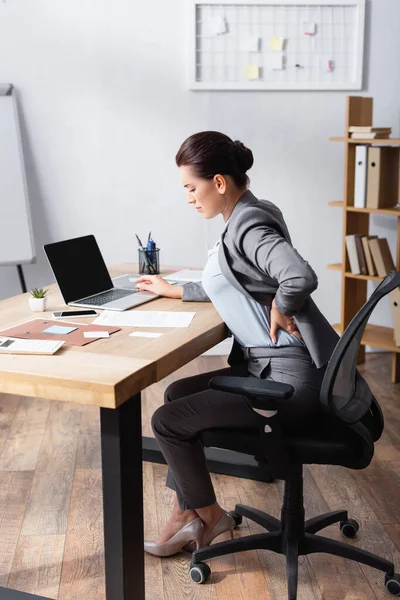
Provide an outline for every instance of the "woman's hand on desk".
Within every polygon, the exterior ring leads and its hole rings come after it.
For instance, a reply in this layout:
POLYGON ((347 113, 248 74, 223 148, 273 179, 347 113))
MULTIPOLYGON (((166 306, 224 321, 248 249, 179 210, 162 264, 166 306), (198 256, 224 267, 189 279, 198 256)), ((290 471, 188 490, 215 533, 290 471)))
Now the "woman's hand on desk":
POLYGON ((171 298, 181 299, 183 294, 183 287, 173 285, 164 280, 160 275, 144 275, 136 280, 136 288, 141 291, 150 291, 158 295, 171 298))
POLYGON ((279 312, 274 299, 272 302, 270 314, 270 336, 273 343, 276 344, 277 338, 276 339, 278 327, 283 329, 290 334, 298 338, 298 339, 302 339, 301 335, 297 327, 293 317, 285 315, 279 312))

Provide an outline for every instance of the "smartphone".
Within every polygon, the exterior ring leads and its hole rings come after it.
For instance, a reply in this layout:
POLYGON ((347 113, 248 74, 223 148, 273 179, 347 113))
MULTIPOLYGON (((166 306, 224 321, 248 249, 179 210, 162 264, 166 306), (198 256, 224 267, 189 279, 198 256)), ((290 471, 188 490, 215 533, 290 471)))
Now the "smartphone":
POLYGON ((86 317, 95 316, 98 314, 95 310, 91 309, 83 309, 81 310, 61 311, 53 312, 53 317, 56 318, 75 317, 73 318, 82 317, 86 317))

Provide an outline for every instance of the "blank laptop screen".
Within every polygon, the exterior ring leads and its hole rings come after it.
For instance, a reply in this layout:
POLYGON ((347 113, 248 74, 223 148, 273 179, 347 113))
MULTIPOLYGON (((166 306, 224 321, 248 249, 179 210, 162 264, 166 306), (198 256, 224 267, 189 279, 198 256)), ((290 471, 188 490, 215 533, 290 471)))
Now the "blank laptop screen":
POLYGON ((94 235, 89 235, 43 246, 66 304, 110 289, 114 287, 94 235))

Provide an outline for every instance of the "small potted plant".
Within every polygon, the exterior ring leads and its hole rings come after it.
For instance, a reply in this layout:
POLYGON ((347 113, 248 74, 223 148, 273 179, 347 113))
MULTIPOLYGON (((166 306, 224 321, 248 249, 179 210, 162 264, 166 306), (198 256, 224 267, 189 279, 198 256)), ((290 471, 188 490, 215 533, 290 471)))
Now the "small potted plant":
POLYGON ((31 296, 29 299, 30 307, 32 311, 39 312, 45 311, 47 304, 47 298, 46 296, 47 290, 40 288, 33 288, 30 292, 31 296))

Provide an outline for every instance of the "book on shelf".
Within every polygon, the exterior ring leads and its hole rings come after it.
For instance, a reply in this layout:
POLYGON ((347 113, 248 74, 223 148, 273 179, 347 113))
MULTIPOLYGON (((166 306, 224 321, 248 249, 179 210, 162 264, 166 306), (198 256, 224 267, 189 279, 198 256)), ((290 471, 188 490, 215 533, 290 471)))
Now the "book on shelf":
POLYGON ((389 127, 384 127, 362 126, 350 126, 349 129, 350 137, 353 139, 365 140, 372 139, 388 139, 393 130, 389 127))
POLYGON ((378 238, 376 237, 378 236, 362 236, 361 240, 362 242, 365 257, 367 265, 368 275, 371 276, 376 276, 377 272, 373 260, 369 244, 369 240, 378 238))
POLYGON ((362 236, 360 235, 356 235, 355 238, 356 248, 359 265, 361 274, 364 275, 368 275, 368 271, 365 254, 364 253, 362 241, 362 236))
POLYGON ((357 132, 351 133, 350 137, 353 139, 363 140, 376 139, 388 139, 390 136, 391 132, 387 132, 370 132, 372 133, 357 132))
POLYGON ((361 269, 357 249, 356 238, 361 236, 357 234, 352 234, 345 237, 347 253, 350 265, 350 269, 353 275, 361 275, 361 269))
POLYGON ((375 264, 378 276, 384 277, 391 271, 396 268, 395 267, 388 243, 387 238, 376 238, 368 241, 374 263, 375 264))
POLYGON ((379 238, 376 236, 364 236, 360 234, 353 234, 345 236, 347 253, 350 265, 350 270, 353 275, 364 275, 385 277, 395 267, 388 243, 387 238, 379 238))
POLYGON ((349 132, 352 133, 370 133, 383 132, 387 132, 391 133, 391 127, 383 127, 363 126, 350 126, 349 128, 349 132))

